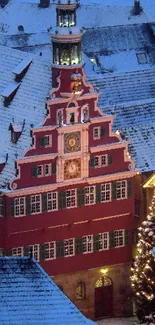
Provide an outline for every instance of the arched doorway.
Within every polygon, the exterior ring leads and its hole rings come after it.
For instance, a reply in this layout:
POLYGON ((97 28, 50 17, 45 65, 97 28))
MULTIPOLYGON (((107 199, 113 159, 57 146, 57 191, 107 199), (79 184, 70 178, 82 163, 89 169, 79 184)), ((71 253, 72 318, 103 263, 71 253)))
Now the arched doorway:
POLYGON ((113 285, 112 281, 109 277, 105 276, 104 276, 97 280, 97 281, 95 285, 95 318, 97 319, 99 318, 112 316, 113 312, 113 285))

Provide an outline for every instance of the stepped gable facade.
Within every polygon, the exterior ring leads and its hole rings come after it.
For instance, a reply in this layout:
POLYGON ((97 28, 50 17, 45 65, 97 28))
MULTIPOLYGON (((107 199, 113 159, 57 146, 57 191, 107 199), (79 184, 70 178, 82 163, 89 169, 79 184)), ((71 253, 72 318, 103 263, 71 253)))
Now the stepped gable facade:
POLYGON ((57 30, 52 35, 53 56, 52 73, 52 90, 46 102, 46 116, 41 126, 31 129, 32 144, 25 152, 24 157, 16 160, 16 176, 10 183, 10 190, 2 192, 0 199, 0 232, 0 255, 27 256, 31 254, 36 259, 83 313, 93 319, 108 316, 130 315, 132 311, 129 276, 132 259, 133 237, 137 225, 135 215, 135 198, 138 192, 137 187, 138 172, 128 150, 128 142, 123 140, 119 133, 113 133, 112 128, 114 116, 105 115, 98 106, 98 96, 91 84, 87 84, 81 54, 81 32, 76 25, 76 14, 77 2, 72 2, 61 1, 57 6, 57 30))

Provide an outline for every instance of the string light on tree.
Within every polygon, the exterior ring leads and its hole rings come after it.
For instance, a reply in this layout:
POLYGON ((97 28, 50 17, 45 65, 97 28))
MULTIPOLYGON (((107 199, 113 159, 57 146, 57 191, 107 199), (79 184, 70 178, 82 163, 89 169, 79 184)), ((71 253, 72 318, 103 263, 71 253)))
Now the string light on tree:
POLYGON ((155 255, 153 250, 155 246, 155 189, 154 191, 153 198, 146 221, 143 222, 141 227, 139 228, 137 250, 137 255, 135 259, 133 267, 131 269, 131 286, 133 294, 133 297, 135 304, 138 318, 141 319, 151 313, 155 311, 155 255))

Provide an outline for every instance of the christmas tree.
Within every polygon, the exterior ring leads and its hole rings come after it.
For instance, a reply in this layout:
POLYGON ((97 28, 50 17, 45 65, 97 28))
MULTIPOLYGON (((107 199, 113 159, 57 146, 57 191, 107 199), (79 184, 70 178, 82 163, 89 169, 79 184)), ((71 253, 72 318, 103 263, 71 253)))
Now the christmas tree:
POLYGON ((133 295, 133 299, 135 303, 137 317, 142 320, 147 315, 155 311, 155 258, 154 254, 155 246, 155 190, 154 193, 151 205, 149 209, 149 213, 147 216, 146 221, 143 222, 141 227, 139 228, 137 250, 137 255, 135 259, 133 267, 131 269, 132 274, 131 279, 131 284, 133 295))

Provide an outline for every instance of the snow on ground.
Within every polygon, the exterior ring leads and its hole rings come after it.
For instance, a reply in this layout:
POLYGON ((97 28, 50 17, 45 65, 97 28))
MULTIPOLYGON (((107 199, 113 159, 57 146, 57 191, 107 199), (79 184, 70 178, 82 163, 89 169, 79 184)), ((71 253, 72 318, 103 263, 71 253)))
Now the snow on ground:
POLYGON ((128 317, 130 318, 110 318, 101 320, 96 322, 97 324, 102 325, 133 325, 137 323, 137 321, 138 323, 137 318, 133 317, 128 317))

